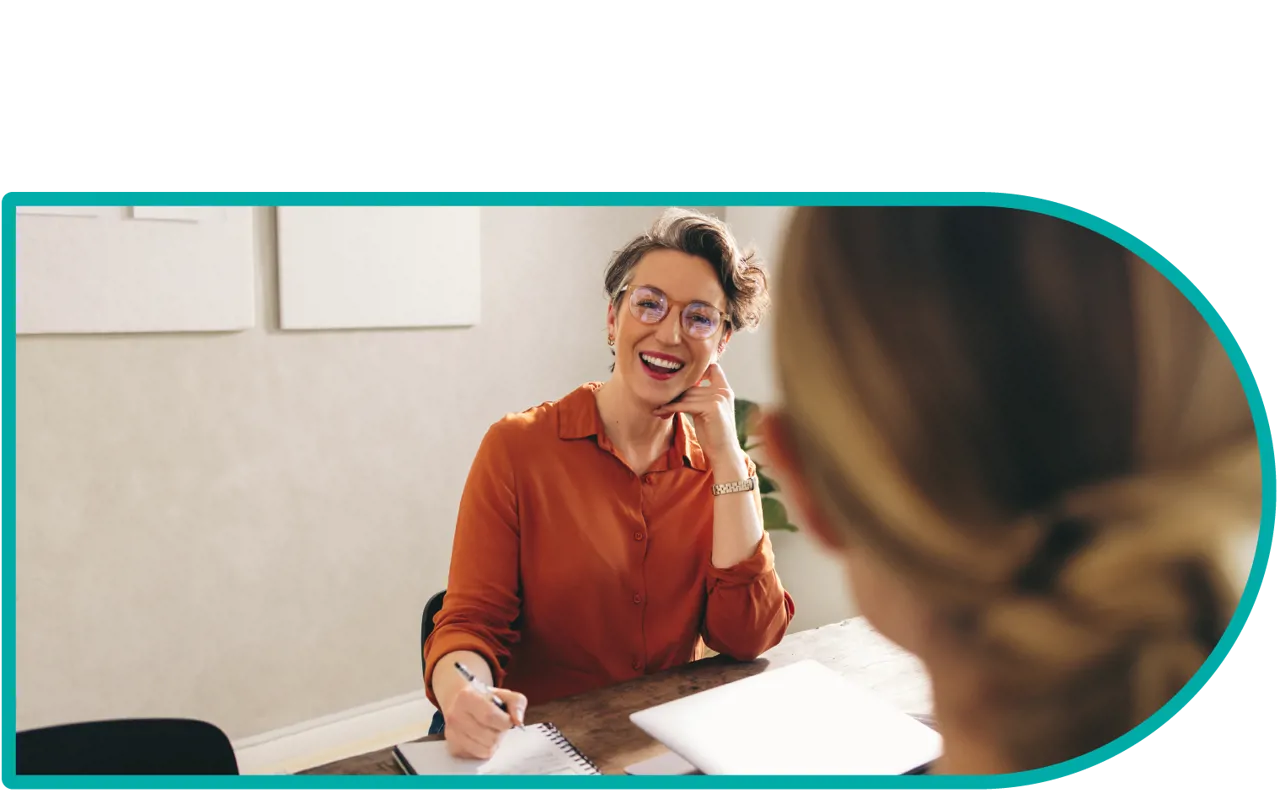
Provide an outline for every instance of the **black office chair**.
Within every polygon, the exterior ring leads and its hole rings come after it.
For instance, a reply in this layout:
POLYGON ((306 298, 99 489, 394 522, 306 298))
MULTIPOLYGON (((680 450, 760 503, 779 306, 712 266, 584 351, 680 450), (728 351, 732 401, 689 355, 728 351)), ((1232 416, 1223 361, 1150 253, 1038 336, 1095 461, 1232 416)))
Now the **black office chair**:
MULTIPOLYGON (((426 643, 434 627, 434 619, 443 606, 446 590, 442 590, 432 596, 427 602, 422 613, 420 633, 420 642, 418 646, 418 655, 422 665, 423 675, 425 680, 426 667, 424 651, 426 643)), ((444 722, 442 713, 435 711, 428 733, 432 735, 442 733, 444 728, 444 722)))
POLYGON ((423 675, 425 676, 426 668, 424 652, 425 645, 434 627, 434 619, 443 606, 445 594, 445 589, 435 594, 427 601, 422 614, 420 636, 420 642, 418 646, 418 653, 422 666, 423 675))
POLYGON ((109 720, 66 724, 23 731, 16 734, 15 772, 22 775, 239 775, 235 753, 228 737, 217 726, 197 720, 152 718, 109 720))

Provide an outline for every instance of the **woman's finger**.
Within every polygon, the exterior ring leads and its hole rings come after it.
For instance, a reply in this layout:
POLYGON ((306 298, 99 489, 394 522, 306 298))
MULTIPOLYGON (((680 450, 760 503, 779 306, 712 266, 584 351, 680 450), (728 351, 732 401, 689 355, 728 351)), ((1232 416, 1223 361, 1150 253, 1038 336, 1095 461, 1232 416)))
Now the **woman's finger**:
POLYGON ((497 691, 492 694, 484 693, 469 688, 460 691, 454 708, 472 718, 476 723, 494 731, 510 728, 511 724, 510 717, 497 706, 494 701, 497 691))
POLYGON ((691 388, 673 402, 666 403, 670 405, 678 405, 693 402, 718 402, 718 400, 731 399, 733 395, 722 389, 704 388, 706 389, 691 388))
POLYGON ((496 732, 508 729, 512 726, 511 717, 503 711, 486 696, 482 707, 475 714, 478 722, 487 728, 496 732))
POLYGON ((710 380, 712 385, 721 388, 728 388, 728 382, 722 369, 719 364, 712 362, 704 375, 704 380, 710 380))
POLYGON ((464 734, 459 736, 458 745, 460 752, 467 756, 480 759, 487 759, 493 756, 499 746, 499 740, 479 737, 473 734, 464 734))
POLYGON ((507 712, 502 715, 507 719, 509 724, 524 726, 525 711, 528 704, 527 697, 519 692, 503 689, 494 689, 493 694, 503 701, 507 707, 507 712))
POLYGON ((481 741, 496 741, 502 732, 509 728, 510 724, 505 715, 495 707, 490 706, 492 710, 497 712, 500 717, 495 723, 487 709, 479 712, 469 711, 462 714, 461 718, 464 722, 467 733, 481 741))
POLYGON ((496 744, 487 745, 467 734, 462 732, 455 732, 451 737, 448 724, 446 727, 446 737, 449 747, 450 753, 459 757, 479 759, 489 759, 492 755, 496 744))
POLYGON ((673 403, 656 408, 653 415, 671 415, 678 412, 695 413, 700 414, 719 410, 725 404, 720 394, 699 394, 695 396, 690 396, 673 403))
POLYGON ((450 720, 445 723, 445 739, 449 744, 450 752, 458 756, 483 758, 496 744, 496 739, 489 739, 484 736, 484 730, 473 719, 462 713, 458 713, 450 720))
POLYGON ((697 405, 685 405, 681 405, 658 408, 653 414, 655 417, 662 418, 668 417, 680 413, 684 413, 692 415, 701 415, 706 412, 706 409, 697 405))

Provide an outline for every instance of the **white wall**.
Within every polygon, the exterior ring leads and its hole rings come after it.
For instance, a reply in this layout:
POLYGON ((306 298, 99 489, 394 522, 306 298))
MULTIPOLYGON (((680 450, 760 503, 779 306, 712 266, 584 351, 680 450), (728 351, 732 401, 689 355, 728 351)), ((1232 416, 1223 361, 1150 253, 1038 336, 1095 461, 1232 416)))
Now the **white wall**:
MULTIPOLYGON (((212 335, 24 336, 16 342, 17 726, 22 729, 66 720, 160 714, 209 719, 240 739, 415 691, 421 687, 416 635, 422 602, 444 584, 458 498, 472 456, 485 428, 504 413, 561 396, 583 381, 608 377, 601 275, 609 255, 653 219, 656 208, 493 208, 483 213, 483 320, 473 329, 281 333, 277 317, 274 212, 255 209, 259 326, 244 333, 212 335)), ((804 538, 776 535, 779 565, 798 602, 798 628, 831 621, 847 614, 829 571, 804 538)), ((770 394, 763 332, 736 340, 725 363, 743 396, 770 394)))

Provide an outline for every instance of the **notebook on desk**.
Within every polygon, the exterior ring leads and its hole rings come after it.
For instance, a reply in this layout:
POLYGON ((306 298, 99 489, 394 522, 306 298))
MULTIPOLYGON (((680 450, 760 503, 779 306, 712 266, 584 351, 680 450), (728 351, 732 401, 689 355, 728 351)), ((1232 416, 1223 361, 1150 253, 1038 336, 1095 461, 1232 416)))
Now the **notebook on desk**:
POLYGON ((818 662, 803 660, 632 714, 633 723, 703 774, 732 775, 901 775, 915 773, 941 756, 941 739, 937 732, 906 714, 870 690, 852 682, 818 662))
POLYGON ((422 741, 400 744, 394 747, 393 755, 406 774, 413 775, 599 775, 600 770, 550 723, 528 724, 525 730, 513 729, 504 734, 493 757, 488 760, 475 760, 452 757, 444 741, 422 741))

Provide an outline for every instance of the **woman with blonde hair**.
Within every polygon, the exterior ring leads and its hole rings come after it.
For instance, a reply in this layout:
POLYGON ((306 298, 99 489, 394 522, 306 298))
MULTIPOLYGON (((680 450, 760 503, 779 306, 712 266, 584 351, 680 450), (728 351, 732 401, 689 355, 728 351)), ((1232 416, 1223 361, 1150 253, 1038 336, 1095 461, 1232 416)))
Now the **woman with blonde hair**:
POLYGON ((933 773, 1003 773, 1042 767, 1079 756, 1117 739, 1166 704, 1191 678, 1218 643, 1241 595, 1224 564, 1225 543, 1239 532, 1257 531, 1262 506, 1258 441, 1246 396, 1224 348, 1200 314, 1166 278, 1115 242, 1067 221, 1011 208, 800 208, 789 231, 775 292, 781 408, 764 420, 765 443, 809 529, 844 560, 855 599, 876 629, 920 658, 930 674, 944 753, 933 773))

